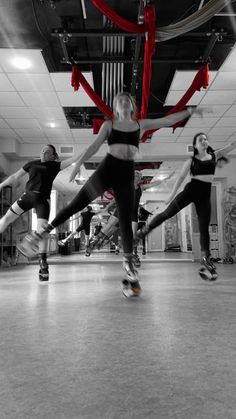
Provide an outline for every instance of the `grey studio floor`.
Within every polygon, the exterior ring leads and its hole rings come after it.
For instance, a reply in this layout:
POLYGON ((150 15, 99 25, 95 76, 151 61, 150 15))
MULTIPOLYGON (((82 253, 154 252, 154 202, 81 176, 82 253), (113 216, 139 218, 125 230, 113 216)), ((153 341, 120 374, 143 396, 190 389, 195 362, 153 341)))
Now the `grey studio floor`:
POLYGON ((87 258, 82 255, 74 254, 70 256, 55 256, 50 258, 50 280, 47 284, 38 282, 38 266, 33 263, 0 270, 0 346, 1 350, 0 365, 0 419, 36 418, 57 419, 153 419, 236 419, 236 284, 235 265, 218 265, 219 279, 214 283, 205 283, 198 275, 198 264, 192 262, 190 257, 176 257, 170 262, 170 255, 144 257, 140 271, 142 294, 139 299, 127 300, 122 295, 119 282, 123 277, 119 256, 100 255, 87 258))

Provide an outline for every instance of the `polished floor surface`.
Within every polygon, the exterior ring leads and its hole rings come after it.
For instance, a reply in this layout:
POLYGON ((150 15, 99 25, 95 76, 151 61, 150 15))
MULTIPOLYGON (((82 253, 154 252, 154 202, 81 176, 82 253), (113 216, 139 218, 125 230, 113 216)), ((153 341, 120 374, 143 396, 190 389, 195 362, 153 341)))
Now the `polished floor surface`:
POLYGON ((123 277, 120 263, 114 263, 111 256, 109 263, 97 261, 77 255, 63 257, 55 256, 51 258, 49 283, 39 283, 38 278, 38 267, 33 263, 0 270, 0 346, 1 350, 0 365, 0 419, 9 419, 166 419, 236 419, 236 284, 235 265, 218 265, 219 279, 214 283, 205 283, 198 275, 198 264, 179 260, 175 262, 161 261, 157 263, 150 261, 143 263, 140 271, 142 294, 139 299, 128 300, 123 297, 120 288, 120 281, 123 277))

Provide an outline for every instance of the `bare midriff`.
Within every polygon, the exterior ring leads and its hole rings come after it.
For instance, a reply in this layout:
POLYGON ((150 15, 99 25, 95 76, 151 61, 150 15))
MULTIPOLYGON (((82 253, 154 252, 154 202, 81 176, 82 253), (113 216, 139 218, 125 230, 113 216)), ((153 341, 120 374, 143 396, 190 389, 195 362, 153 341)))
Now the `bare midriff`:
POLYGON ((108 153, 115 157, 119 159, 126 160, 134 160, 135 158, 135 156, 138 150, 134 145, 115 143, 117 144, 113 144, 108 147, 108 153))
POLYGON ((209 183, 212 183, 214 178, 214 175, 210 174, 206 174, 208 175, 199 175, 191 176, 192 179, 194 179, 209 183))

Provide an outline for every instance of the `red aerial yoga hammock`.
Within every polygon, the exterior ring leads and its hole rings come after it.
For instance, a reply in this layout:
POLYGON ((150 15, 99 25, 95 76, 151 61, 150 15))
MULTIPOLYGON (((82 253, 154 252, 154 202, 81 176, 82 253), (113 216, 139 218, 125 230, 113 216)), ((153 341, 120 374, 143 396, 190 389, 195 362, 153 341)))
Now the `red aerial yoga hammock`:
MULTIPOLYGON (((144 24, 136 24, 128 21, 120 16, 103 0, 91 0, 94 6, 109 19, 115 23, 119 27, 123 30, 136 33, 147 33, 145 45, 143 71, 142 86, 142 100, 140 116, 142 118, 146 117, 149 95, 151 76, 151 60, 155 47, 155 10, 154 5, 147 5, 144 9, 144 24)), ((112 111, 102 100, 91 87, 80 71, 77 66, 73 65, 72 70, 71 83, 75 90, 78 90, 80 82, 86 92, 98 108, 107 118, 112 119, 113 115, 112 111)), ((208 85, 208 64, 205 64, 198 72, 191 85, 185 94, 177 104, 166 114, 168 115, 182 110, 194 93, 202 87, 206 88, 208 85)), ((95 135, 98 132, 103 122, 103 120, 99 118, 94 118, 93 123, 93 131, 95 135)), ((146 131, 141 141, 146 141, 147 135, 157 130, 146 131)), ((181 123, 176 123, 173 127, 174 129, 181 123)))
MULTIPOLYGON (((184 95, 180 100, 166 115, 181 111, 196 91, 200 91, 201 88, 207 88, 209 81, 209 67, 207 62, 199 69, 193 81, 188 89, 184 95)), ((71 83, 75 90, 78 90, 80 83, 88 95, 93 100, 95 104, 108 119, 112 119, 113 114, 111 109, 106 105, 94 91, 89 84, 77 66, 73 64, 72 71, 71 83)), ((94 128, 96 128, 96 132, 94 134, 98 132, 104 120, 97 118, 93 120, 94 124, 94 128)), ((159 129, 155 129, 146 132, 145 134, 150 134, 154 132, 159 129)), ((180 123, 176 123, 173 127, 174 130, 180 123)))
MULTIPOLYGON (((144 9, 144 24, 137 24, 130 22, 123 18, 113 11, 111 7, 107 5, 105 1, 101 0, 91 0, 95 7, 109 19, 111 20, 119 27, 123 30, 136 33, 147 33, 145 44, 144 60, 142 85, 143 91, 142 97, 141 114, 142 119, 146 116, 149 94, 151 75, 151 61, 155 46, 155 9, 154 5, 147 5, 144 9)), ((105 103, 94 93, 86 86, 86 91, 99 109, 110 119, 111 117, 111 110, 108 110, 105 103)), ((79 89, 79 77, 81 80, 81 75, 78 74, 77 70, 73 68, 72 71, 72 79, 71 81, 75 91, 79 89)), ((102 122, 97 118, 95 122, 94 132, 101 126, 102 122)))

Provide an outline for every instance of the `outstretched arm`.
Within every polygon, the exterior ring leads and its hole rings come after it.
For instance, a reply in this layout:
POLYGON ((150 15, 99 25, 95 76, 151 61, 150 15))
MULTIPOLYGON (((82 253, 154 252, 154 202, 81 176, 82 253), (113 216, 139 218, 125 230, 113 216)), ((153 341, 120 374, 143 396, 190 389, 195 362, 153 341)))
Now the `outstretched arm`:
POLYGON ((191 107, 186 110, 169 115, 162 118, 148 119, 144 119, 139 121, 140 125, 142 131, 144 131, 161 128, 165 127, 169 127, 175 124, 176 123, 186 119, 187 118, 192 115, 193 111, 191 107))
POLYGON ((111 121, 105 121, 102 126, 96 139, 79 157, 78 160, 73 169, 69 179, 71 181, 73 181, 75 177, 78 172, 81 165, 97 152, 106 139, 109 133, 111 125, 111 121))
POLYGON ((174 175, 175 171, 173 171, 169 176, 161 180, 160 179, 149 183, 150 184, 145 185, 141 185, 142 192, 143 191, 144 191, 150 188, 158 186, 164 182, 168 180, 174 175))
POLYGON ((26 174, 28 173, 22 168, 16 172, 8 177, 1 183, 0 184, 0 191, 1 191, 3 187, 11 185, 15 183, 15 182, 26 174))
POLYGON ((215 151, 216 159, 217 159, 227 154, 235 148, 236 148, 236 140, 232 142, 221 149, 215 151))
POLYGON ((191 159, 190 159, 186 161, 182 169, 180 174, 175 183, 171 193, 169 197, 166 201, 165 203, 167 204, 173 200, 180 186, 185 178, 189 172, 191 165, 191 159))

